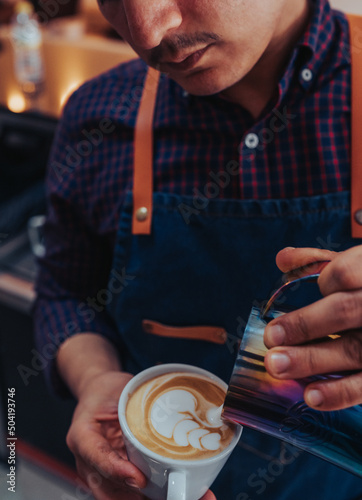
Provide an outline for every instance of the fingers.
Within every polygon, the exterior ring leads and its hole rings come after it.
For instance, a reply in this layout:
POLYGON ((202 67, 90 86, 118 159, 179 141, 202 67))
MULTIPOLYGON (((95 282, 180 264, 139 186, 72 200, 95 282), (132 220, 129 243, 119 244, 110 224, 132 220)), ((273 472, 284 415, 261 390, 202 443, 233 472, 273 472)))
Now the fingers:
POLYGON ((324 296, 340 291, 347 290, 354 290, 362 287, 362 270, 360 264, 362 256, 362 244, 347 250, 339 253, 316 248, 294 248, 288 247, 280 251, 276 257, 276 263, 280 270, 285 273, 297 268, 305 266, 317 261, 330 260, 334 263, 325 267, 318 281, 321 292, 324 296))
POLYGON ((314 375, 358 370, 362 370, 362 332, 351 332, 336 340, 330 340, 316 344, 296 347, 291 348, 287 347, 278 347, 268 351, 265 357, 265 365, 268 371, 273 377, 281 379, 297 379, 307 377, 314 375))
POLYGON ((318 281, 319 288, 325 298, 308 306, 281 316, 270 322, 265 329, 264 338, 265 345, 271 349, 265 356, 265 366, 270 375, 278 379, 298 379, 318 375, 343 372, 343 376, 336 376, 309 384, 305 390, 304 397, 307 404, 313 408, 326 411, 345 408, 362 403, 362 268, 360 264, 362 257, 362 246, 357 246, 343 252, 337 253, 319 249, 302 248, 298 249, 287 248, 278 253, 277 262, 280 269, 285 272, 304 266, 316 261, 327 260, 331 261, 321 272, 318 281), (339 338, 332 340, 327 336, 338 334, 339 338))
POLYGON ((139 489, 126 484, 122 485, 118 485, 112 481, 109 480, 90 467, 80 456, 76 460, 76 464, 79 475, 83 480, 93 495, 96 500, 142 500, 145 498, 139 491, 139 489))
POLYGON ((336 380, 311 383, 306 389, 304 395, 305 402, 311 407, 323 411, 331 411, 350 407, 361 403, 362 383, 362 374, 358 373, 336 380))
POLYGON ((333 334, 337 334, 344 330, 358 329, 362 324, 362 289, 354 292, 341 292, 335 293, 301 309, 289 313, 281 316, 271 321, 265 329, 264 338, 265 345, 269 348, 284 345, 295 345, 304 343, 333 334))
POLYGON ((107 441, 101 434, 87 428, 80 428, 78 426, 70 429, 67 438, 67 443, 72 452, 78 457, 82 457, 83 462, 87 465, 88 468, 99 473, 104 478, 116 485, 124 485, 129 482, 139 488, 144 488, 147 481, 143 473, 130 462, 124 459, 117 453, 113 450, 107 441))
POLYGON ((333 260, 338 254, 334 252, 328 250, 315 248, 297 248, 287 247, 279 252, 276 257, 276 263, 279 269, 284 273, 289 271, 300 267, 305 266, 314 262, 328 260, 333 260))
POLYGON ((360 245, 345 251, 338 254, 331 265, 326 266, 319 278, 318 283, 321 292, 324 296, 341 291, 354 290, 362 288, 362 270, 361 266, 362 252, 362 246, 360 245))
POLYGON ((214 494, 213 494, 209 489, 206 493, 200 500, 216 500, 216 498, 214 494))

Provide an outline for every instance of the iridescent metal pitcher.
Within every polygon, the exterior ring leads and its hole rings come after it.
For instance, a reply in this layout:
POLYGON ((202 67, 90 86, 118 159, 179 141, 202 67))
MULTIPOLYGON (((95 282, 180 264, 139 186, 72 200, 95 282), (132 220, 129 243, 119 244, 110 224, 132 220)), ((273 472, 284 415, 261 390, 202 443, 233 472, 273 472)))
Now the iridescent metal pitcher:
POLYGON ((297 282, 316 280, 320 273, 315 273, 292 279, 275 293, 263 309, 254 307, 251 312, 240 346, 223 409, 223 417, 290 443, 320 457, 357 475, 362 477, 362 406, 355 406, 344 410, 324 412, 312 409, 303 401, 303 395, 306 385, 313 381, 336 378, 342 375, 329 375, 317 376, 296 380, 276 380, 268 374, 264 365, 264 357, 267 351, 263 338, 265 327, 270 320, 281 315, 283 311, 271 309, 273 302, 280 292, 297 282))

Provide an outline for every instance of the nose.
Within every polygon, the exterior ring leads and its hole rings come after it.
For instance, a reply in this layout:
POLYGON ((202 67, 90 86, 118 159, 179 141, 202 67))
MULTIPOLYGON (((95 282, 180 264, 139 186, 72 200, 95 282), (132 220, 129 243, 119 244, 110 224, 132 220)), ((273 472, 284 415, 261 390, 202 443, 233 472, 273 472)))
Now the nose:
POLYGON ((159 45, 166 34, 178 28, 182 22, 182 17, 177 0, 124 0, 124 7, 132 43, 138 48, 149 50, 159 45))

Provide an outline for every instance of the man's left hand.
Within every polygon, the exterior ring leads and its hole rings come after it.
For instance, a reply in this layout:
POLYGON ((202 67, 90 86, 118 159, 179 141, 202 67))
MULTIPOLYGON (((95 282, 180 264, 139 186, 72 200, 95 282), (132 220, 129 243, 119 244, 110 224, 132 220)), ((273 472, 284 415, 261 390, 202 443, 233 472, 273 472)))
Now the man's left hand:
POLYGON ((322 249, 302 248, 286 248, 277 254, 277 265, 284 272, 318 261, 329 260, 331 261, 322 271, 318 280, 318 285, 323 296, 321 300, 303 308, 286 314, 270 322, 266 328, 264 338, 266 346, 270 348, 265 358, 265 366, 270 375, 279 379, 296 379, 321 374, 346 372, 343 377, 332 380, 314 382, 308 385, 304 394, 305 401, 310 407, 325 411, 341 409, 362 403, 362 246, 357 246, 343 252, 337 253, 322 249), (329 339, 328 335, 339 335, 334 339, 329 339))

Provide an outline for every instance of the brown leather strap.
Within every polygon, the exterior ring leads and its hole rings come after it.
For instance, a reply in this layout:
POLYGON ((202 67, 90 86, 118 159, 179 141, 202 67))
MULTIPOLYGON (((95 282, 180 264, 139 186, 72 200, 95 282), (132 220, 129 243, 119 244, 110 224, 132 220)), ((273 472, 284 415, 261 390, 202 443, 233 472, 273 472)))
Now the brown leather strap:
MULTIPOLYGON (((137 118, 134 145, 134 175, 133 198, 133 213, 132 230, 133 234, 151 234, 153 181, 153 118, 160 73, 156 70, 149 68, 146 78, 143 93, 137 118)), ((362 124, 362 16, 348 15, 350 27, 350 35, 352 74, 352 127, 351 138, 352 142, 351 157, 351 225, 353 238, 362 238, 362 140, 360 136, 360 131, 362 124)))
POLYGON ((147 319, 142 321, 143 330, 147 333, 163 337, 206 341, 218 344, 225 344, 227 340, 227 333, 223 328, 214 326, 196 326, 178 327, 166 325, 147 319))
POLYGON ((348 15, 350 26, 350 38, 352 65, 352 130, 351 185, 351 216, 352 238, 362 238, 362 138, 361 134, 362 126, 362 16, 348 15))
POLYGON ((134 161, 133 184, 133 207, 132 230, 132 234, 143 234, 147 235, 151 234, 152 210, 153 180, 153 120, 160 73, 153 68, 149 68, 145 81, 143 91, 136 122, 134 142, 134 161))

